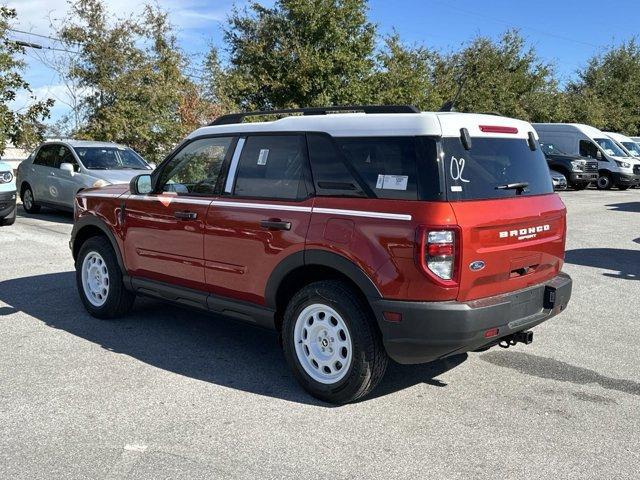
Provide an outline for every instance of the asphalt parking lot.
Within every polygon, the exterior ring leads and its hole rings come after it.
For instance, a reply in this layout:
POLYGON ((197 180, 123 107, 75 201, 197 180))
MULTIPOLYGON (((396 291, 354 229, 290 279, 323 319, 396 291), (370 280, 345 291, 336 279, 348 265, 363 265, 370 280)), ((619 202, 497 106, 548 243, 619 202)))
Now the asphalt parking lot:
POLYGON ((69 215, 48 212, 28 217, 21 209, 15 226, 0 229, 0 478, 105 478, 109 479, 216 478, 554 478, 638 478, 640 458, 640 190, 562 192, 569 211, 566 270, 574 279, 573 298, 566 312, 535 329, 534 344, 466 355, 423 366, 391 366, 380 387, 366 401, 341 407, 326 406, 303 393, 290 374, 274 334, 153 301, 138 300, 133 314, 121 321, 99 321, 86 315, 75 289, 73 265, 67 244, 73 221, 69 215))

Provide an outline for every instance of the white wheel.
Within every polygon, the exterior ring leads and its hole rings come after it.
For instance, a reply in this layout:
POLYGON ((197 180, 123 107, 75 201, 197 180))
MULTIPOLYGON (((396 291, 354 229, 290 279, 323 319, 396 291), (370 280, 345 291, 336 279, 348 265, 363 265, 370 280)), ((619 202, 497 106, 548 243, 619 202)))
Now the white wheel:
POLYGON ((109 292, 109 274, 107 266, 102 256, 95 251, 91 251, 85 257, 82 264, 82 286, 87 300, 93 305, 100 308, 107 300, 109 292))
POLYGON ((351 365, 353 354, 353 345, 347 325, 339 314, 329 306, 321 304, 313 304, 306 307, 299 315, 294 326, 294 338, 295 350, 299 363, 308 375, 314 380, 323 384, 335 384, 345 377, 351 365))

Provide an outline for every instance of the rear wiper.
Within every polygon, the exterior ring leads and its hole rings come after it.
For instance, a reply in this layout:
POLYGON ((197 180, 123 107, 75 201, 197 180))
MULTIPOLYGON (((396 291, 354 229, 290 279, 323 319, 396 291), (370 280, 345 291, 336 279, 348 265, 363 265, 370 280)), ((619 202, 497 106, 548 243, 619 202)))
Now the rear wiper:
POLYGON ((515 182, 517 183, 512 183, 500 185, 496 185, 495 189, 500 190, 516 190, 516 194, 518 195, 522 193, 529 185, 529 183, 527 182, 515 182))

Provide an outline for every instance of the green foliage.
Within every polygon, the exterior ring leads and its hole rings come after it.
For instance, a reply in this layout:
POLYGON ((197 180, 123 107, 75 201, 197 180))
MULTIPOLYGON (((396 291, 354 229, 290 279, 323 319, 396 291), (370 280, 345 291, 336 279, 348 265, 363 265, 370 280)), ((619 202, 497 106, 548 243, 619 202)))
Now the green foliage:
POLYGON ((8 141, 19 147, 31 148, 42 139, 45 128, 41 122, 49 116, 50 109, 53 105, 53 100, 49 99, 45 101, 35 102, 21 112, 12 111, 9 107, 9 103, 13 101, 21 90, 31 93, 30 85, 23 79, 21 72, 24 68, 24 63, 16 57, 23 52, 23 48, 7 39, 7 29, 16 15, 15 10, 0 5, 0 154, 2 153, 8 141))
POLYGON ((79 86, 89 92, 82 100, 83 125, 75 135, 82 137, 119 142, 129 145, 150 161, 158 161, 186 133, 179 114, 183 93, 190 85, 182 72, 185 62, 167 18, 167 13, 149 5, 145 7, 143 15, 139 18, 113 19, 107 12, 102 0, 76 0, 71 6, 71 14, 58 33, 70 46, 81 51, 71 64, 69 76, 78 81, 79 86))
POLYGON ((579 73, 578 80, 569 84, 567 90, 569 109, 569 116, 581 122, 588 123, 602 129, 636 135, 640 134, 640 45, 633 39, 592 58, 585 69, 579 73))
POLYGON ((222 78, 223 95, 241 109, 259 109, 348 104, 362 102, 368 99, 367 79, 373 67, 375 28, 366 18, 366 0, 278 0, 272 8, 266 8, 253 1, 248 10, 234 10, 228 20, 229 26, 224 32, 230 56, 229 65, 222 78))

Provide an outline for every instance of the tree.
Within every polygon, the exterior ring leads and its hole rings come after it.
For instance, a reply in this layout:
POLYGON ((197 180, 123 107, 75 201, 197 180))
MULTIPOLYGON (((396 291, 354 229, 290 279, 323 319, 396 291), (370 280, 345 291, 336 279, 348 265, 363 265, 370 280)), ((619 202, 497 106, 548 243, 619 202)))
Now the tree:
POLYGON ((556 115, 558 90, 552 66, 540 60, 533 48, 526 49, 524 39, 515 31, 507 31, 498 43, 484 37, 476 38, 470 45, 457 52, 444 56, 438 61, 434 70, 435 96, 443 101, 453 98, 459 82, 464 81, 463 89, 456 105, 456 110, 474 112, 496 112, 509 116, 532 121, 549 121, 556 115))
POLYGON ((186 62, 177 44, 166 12, 147 5, 139 18, 113 19, 107 12, 102 0, 76 0, 71 6, 71 13, 57 35, 80 52, 71 62, 69 74, 87 93, 80 101, 83 119, 76 135, 97 140, 113 141, 129 145, 151 161, 158 161, 187 133, 178 112, 185 93, 192 85, 181 72, 186 62))
POLYGON ((634 38, 619 46, 608 50, 590 59, 586 68, 579 72, 578 79, 568 85, 569 115, 579 121, 591 124, 602 129, 636 135, 640 133, 640 47, 634 38))
POLYGON ((10 26, 10 21, 16 17, 15 10, 1 6, 0 11, 0 154, 4 152, 4 148, 9 141, 15 145, 27 148, 32 148, 42 139, 45 129, 42 121, 48 118, 50 110, 54 103, 52 99, 36 102, 29 85, 22 77, 21 72, 24 67, 24 62, 15 57, 23 52, 23 48, 7 38, 7 30, 10 26), (22 111, 12 111, 9 104, 14 100, 20 91, 26 91, 30 96, 32 103, 22 111))
POLYGON ((407 104, 414 105, 424 110, 438 108, 439 104, 434 87, 434 69, 439 57, 437 53, 421 46, 409 47, 402 43, 398 34, 395 33, 385 39, 385 47, 376 57, 377 68, 372 77, 372 82, 366 82, 372 86, 371 96, 376 104, 407 104))
POLYGON ((272 8, 264 7, 254 1, 248 9, 233 11, 228 20, 229 25, 224 35, 229 51, 229 65, 222 77, 223 96, 242 109, 261 109, 362 103, 368 100, 368 89, 366 82, 370 75, 374 60, 375 26, 367 21, 366 0, 277 0, 272 8))

